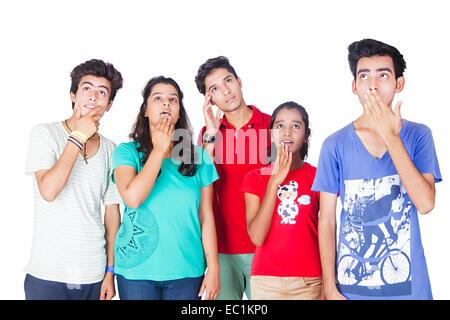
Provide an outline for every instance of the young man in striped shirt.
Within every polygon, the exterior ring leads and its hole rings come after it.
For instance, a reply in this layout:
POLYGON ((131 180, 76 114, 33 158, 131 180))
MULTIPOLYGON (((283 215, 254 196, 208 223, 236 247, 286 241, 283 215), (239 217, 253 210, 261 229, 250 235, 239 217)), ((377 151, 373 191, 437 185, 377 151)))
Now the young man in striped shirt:
POLYGON ((119 204, 121 200, 115 186, 111 181, 111 159, 115 144, 98 133, 99 122, 105 112, 110 110, 116 93, 122 86, 122 77, 112 64, 93 59, 81 64, 74 68, 71 74, 72 82, 70 92, 73 111, 71 117, 63 121, 36 125, 31 133, 26 164, 26 173, 33 177, 35 207, 33 240, 30 260, 25 270, 27 274, 24 286, 26 299, 52 300, 81 299, 111 299, 115 295, 113 270, 114 260, 114 244, 115 236, 120 224, 119 204), (102 201, 105 208, 104 224, 102 221, 101 207, 102 201))

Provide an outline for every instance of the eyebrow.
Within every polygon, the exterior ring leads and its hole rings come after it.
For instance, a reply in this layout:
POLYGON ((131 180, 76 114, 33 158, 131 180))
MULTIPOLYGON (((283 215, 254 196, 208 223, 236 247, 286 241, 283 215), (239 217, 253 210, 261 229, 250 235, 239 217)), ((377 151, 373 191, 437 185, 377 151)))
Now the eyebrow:
MULTIPOLYGON (((150 95, 152 96, 158 94, 164 94, 161 92, 155 92, 150 95)), ((174 96, 178 97, 178 94, 174 93, 173 93, 168 94, 174 96)))
MULTIPOLYGON (((85 84, 87 84, 93 87, 97 87, 94 84, 88 81, 84 81, 81 85, 81 86, 85 84)), ((109 92, 110 92, 109 88, 103 85, 101 85, 96 88, 103 88, 107 90, 109 92)))
MULTIPOLYGON (((381 72, 386 71, 390 73, 393 73, 391 69, 386 67, 382 68, 376 69, 376 72, 381 72)), ((356 73, 359 74, 365 72, 370 72, 370 69, 361 69, 356 73)))
MULTIPOLYGON (((283 122, 286 120, 281 119, 276 121, 275 120, 274 124, 281 123, 279 122, 283 122)), ((295 123, 302 124, 303 122, 304 121, 295 120, 291 120, 295 123)))
MULTIPOLYGON (((226 76, 222 79, 222 81, 228 79, 226 78, 231 78, 231 74, 230 74, 226 76)), ((216 83, 212 84, 212 85, 208 87, 208 92, 212 87, 216 86, 216 83)))

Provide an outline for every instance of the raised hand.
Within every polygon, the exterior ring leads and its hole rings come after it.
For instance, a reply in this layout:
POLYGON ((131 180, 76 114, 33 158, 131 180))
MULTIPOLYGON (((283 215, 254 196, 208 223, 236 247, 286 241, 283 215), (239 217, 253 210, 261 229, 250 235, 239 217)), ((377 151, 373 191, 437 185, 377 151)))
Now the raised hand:
POLYGON ((289 172, 292 161, 292 153, 288 149, 288 145, 280 144, 277 148, 277 157, 273 168, 272 175, 269 182, 276 186, 280 185, 284 180, 289 172))
POLYGON ((396 105, 394 111, 383 102, 381 98, 377 93, 376 89, 371 89, 373 90, 368 90, 367 94, 365 95, 364 112, 368 114, 370 123, 374 131, 385 141, 391 137, 399 134, 401 128, 402 122, 401 114, 400 109, 402 103, 400 100, 396 105))
POLYGON ((73 130, 78 131, 84 134, 88 138, 92 137, 98 130, 99 125, 99 121, 103 114, 103 106, 98 106, 92 110, 84 116, 81 116, 81 110, 77 107, 75 107, 75 118, 73 130))
POLYGON ((206 129, 205 133, 208 135, 215 136, 219 130, 221 117, 222 117, 223 113, 220 109, 218 109, 215 116, 214 116, 212 108, 213 104, 211 100, 211 96, 207 93, 205 96, 205 101, 203 107, 203 112, 205 120, 206 129))
POLYGON ((169 150, 172 142, 172 138, 174 131, 174 124, 171 124, 171 116, 167 115, 168 114, 163 114, 158 121, 158 123, 154 126, 150 124, 150 132, 153 146, 153 150, 166 154, 169 150))

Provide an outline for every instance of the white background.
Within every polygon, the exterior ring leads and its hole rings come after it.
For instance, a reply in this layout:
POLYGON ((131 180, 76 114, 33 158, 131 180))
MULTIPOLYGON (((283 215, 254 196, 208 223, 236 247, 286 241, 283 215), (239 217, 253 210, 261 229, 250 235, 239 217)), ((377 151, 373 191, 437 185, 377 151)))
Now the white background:
POLYGON ((185 93, 184 103, 194 128, 196 137, 203 124, 202 111, 203 97, 195 88, 194 77, 198 68, 207 58, 223 55, 228 57, 242 80, 245 101, 270 114, 282 102, 293 100, 303 105, 308 111, 311 119, 312 135, 309 162, 316 166, 321 145, 325 137, 349 123, 360 115, 362 108, 351 90, 352 77, 347 63, 347 46, 353 41, 368 37, 395 45, 403 54, 407 62, 405 90, 396 98, 403 100, 402 113, 404 118, 426 124, 432 129, 444 182, 437 184, 436 208, 429 215, 420 217, 422 237, 435 299, 450 299, 449 207, 449 186, 446 180, 450 162, 448 143, 449 113, 448 82, 450 51, 447 1, 254 1, 126 1, 40 1, 2 1, 0 8, 0 61, 1 147, 0 168, 1 172, 0 269, 0 299, 23 299, 24 267, 27 263, 31 247, 33 218, 32 180, 23 173, 30 131, 33 125, 42 122, 60 121, 71 116, 70 89, 70 71, 78 64, 92 58, 99 58, 113 63, 124 77, 124 87, 119 91, 112 108, 102 119, 100 131, 117 143, 126 141, 142 100, 140 92, 150 78, 161 74, 175 78, 185 93))

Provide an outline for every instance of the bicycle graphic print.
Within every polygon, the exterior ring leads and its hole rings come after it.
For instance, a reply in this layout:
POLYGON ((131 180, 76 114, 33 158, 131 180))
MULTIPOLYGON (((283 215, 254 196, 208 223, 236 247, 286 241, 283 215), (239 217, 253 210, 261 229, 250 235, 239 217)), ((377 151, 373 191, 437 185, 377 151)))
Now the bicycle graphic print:
POLYGON ((346 189, 343 210, 341 217, 342 224, 339 240, 339 255, 337 261, 337 281, 342 291, 364 295, 379 295, 382 290, 386 294, 399 295, 409 295, 411 291, 410 231, 410 218, 411 202, 407 200, 406 193, 401 184, 398 175, 394 175, 377 179, 345 180, 346 189))

